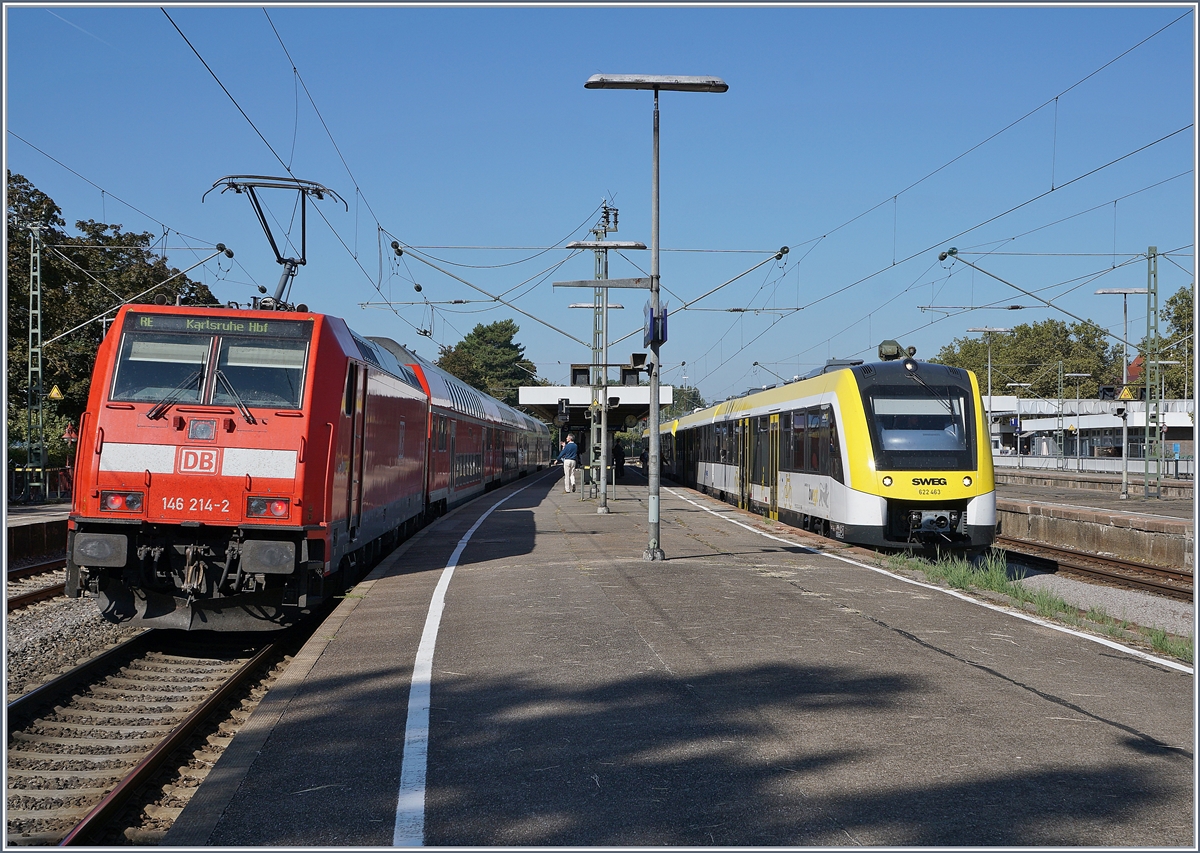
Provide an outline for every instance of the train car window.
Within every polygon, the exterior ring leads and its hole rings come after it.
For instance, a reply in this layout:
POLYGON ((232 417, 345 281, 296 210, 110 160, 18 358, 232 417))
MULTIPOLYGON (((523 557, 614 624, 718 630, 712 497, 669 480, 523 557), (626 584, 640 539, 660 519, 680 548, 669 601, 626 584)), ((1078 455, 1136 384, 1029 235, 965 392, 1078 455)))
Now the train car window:
POLYGON ((964 388, 957 386, 906 383, 892 386, 867 386, 862 392, 878 470, 974 470, 974 413, 971 399, 964 388))
POLYGON ((791 468, 792 449, 791 445, 793 429, 792 412, 784 412, 779 415, 779 466, 782 471, 791 468))
POLYGON ((790 458, 787 466, 793 471, 803 471, 805 466, 805 443, 807 431, 807 416, 805 410, 799 410, 792 414, 792 429, 790 449, 790 458))
POLYGON ((815 449, 818 457, 817 470, 821 475, 830 475, 830 443, 831 409, 827 406, 822 406, 818 413, 819 424, 815 442, 815 449))
POLYGON ((755 483, 762 485, 768 485, 769 435, 769 417, 755 417, 752 422, 753 438, 751 468, 755 483))
POLYGON ((836 418, 831 407, 824 407, 823 414, 827 409, 829 424, 828 451, 828 474, 838 482, 844 482, 839 439, 836 418))
POLYGON ((308 343, 302 340, 278 339, 249 340, 240 338, 222 338, 217 367, 225 381, 216 383, 213 394, 213 403, 219 405, 232 405, 238 402, 234 394, 248 405, 296 409, 301 408, 308 343))
POLYGON ((804 436, 808 429, 809 424, 808 417, 804 413, 804 408, 791 414, 792 424, 792 433, 787 437, 788 443, 788 457, 787 466, 788 470, 799 471, 804 470, 804 436))
POLYGON ((132 332, 127 332, 124 336, 110 396, 113 401, 159 401, 171 395, 179 402, 199 402, 204 384, 204 368, 208 360, 212 337, 208 336, 202 338, 132 332))
POLYGON ((358 373, 356 364, 352 361, 348 363, 347 374, 345 382, 342 413, 346 416, 351 416, 354 412, 354 406, 356 395, 356 382, 358 373))
POLYGON ((818 409, 808 409, 807 414, 808 425, 806 447, 806 458, 807 462, 805 470, 816 473, 820 471, 819 433, 820 427, 820 413, 818 409))

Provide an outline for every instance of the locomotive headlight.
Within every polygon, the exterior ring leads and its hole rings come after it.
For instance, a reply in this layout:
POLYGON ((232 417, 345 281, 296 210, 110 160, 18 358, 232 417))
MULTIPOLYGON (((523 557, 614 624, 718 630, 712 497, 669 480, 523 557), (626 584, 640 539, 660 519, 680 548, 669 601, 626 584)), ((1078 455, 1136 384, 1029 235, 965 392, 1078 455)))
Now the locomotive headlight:
POLYGON ((247 508, 246 513, 247 517, 266 517, 283 518, 288 516, 290 509, 290 500, 282 498, 250 497, 247 501, 247 508))
POLYGON ((963 485, 966 487, 972 486, 973 480, 970 476, 963 476, 963 485))
POLYGON ((189 422, 188 429, 188 438, 192 440, 212 440, 215 438, 217 421, 214 419, 193 419, 189 422))
POLYGON ((882 479, 882 483, 885 487, 889 487, 892 485, 893 481, 892 477, 888 476, 884 476, 882 479))
POLYGON ((117 512, 139 512, 143 505, 143 493, 137 492, 101 491, 100 507, 102 511, 117 512))

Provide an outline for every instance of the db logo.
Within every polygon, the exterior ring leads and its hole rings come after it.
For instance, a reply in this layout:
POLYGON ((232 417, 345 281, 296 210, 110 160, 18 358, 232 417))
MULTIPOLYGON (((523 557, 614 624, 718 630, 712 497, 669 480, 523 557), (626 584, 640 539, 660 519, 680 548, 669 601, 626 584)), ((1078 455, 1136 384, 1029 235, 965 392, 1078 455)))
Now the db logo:
POLYGON ((217 474, 219 470, 220 456, 220 450, 211 448, 199 449, 183 447, 179 451, 177 462, 177 473, 217 474))

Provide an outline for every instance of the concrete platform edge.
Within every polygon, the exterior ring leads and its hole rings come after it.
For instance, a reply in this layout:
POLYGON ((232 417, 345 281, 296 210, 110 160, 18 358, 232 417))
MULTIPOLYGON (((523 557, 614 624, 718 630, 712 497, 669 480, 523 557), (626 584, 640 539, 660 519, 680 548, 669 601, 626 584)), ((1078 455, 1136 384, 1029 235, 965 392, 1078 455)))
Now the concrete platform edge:
POLYGON ((313 668, 343 625, 380 576, 386 572, 441 521, 472 505, 473 501, 459 507, 416 533, 385 558, 361 581, 351 589, 356 597, 344 599, 318 628, 289 665, 286 671, 267 694, 217 762, 163 840, 161 845, 172 847, 198 847, 208 843, 229 804, 237 794, 247 773, 284 713, 313 668))

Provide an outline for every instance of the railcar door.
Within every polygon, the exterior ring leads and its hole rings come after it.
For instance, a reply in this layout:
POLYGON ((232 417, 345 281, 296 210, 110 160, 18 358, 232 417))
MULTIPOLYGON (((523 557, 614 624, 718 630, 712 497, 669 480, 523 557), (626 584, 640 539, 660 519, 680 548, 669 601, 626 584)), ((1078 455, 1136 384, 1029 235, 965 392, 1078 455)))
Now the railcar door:
POLYGON ((739 495, 738 506, 742 509, 748 509, 753 480, 752 473, 753 449, 754 438, 753 423, 750 419, 739 419, 737 423, 738 427, 738 485, 739 495))
POLYGON ((769 419, 767 481, 769 498, 768 507, 769 517, 778 521, 778 488, 780 461, 780 415, 772 414, 769 419))
POLYGON ((364 471, 363 466, 365 439, 365 434, 367 387, 367 368, 363 365, 353 365, 355 375, 354 398, 354 411, 352 417, 352 439, 347 514, 350 539, 356 538, 361 519, 364 471))

